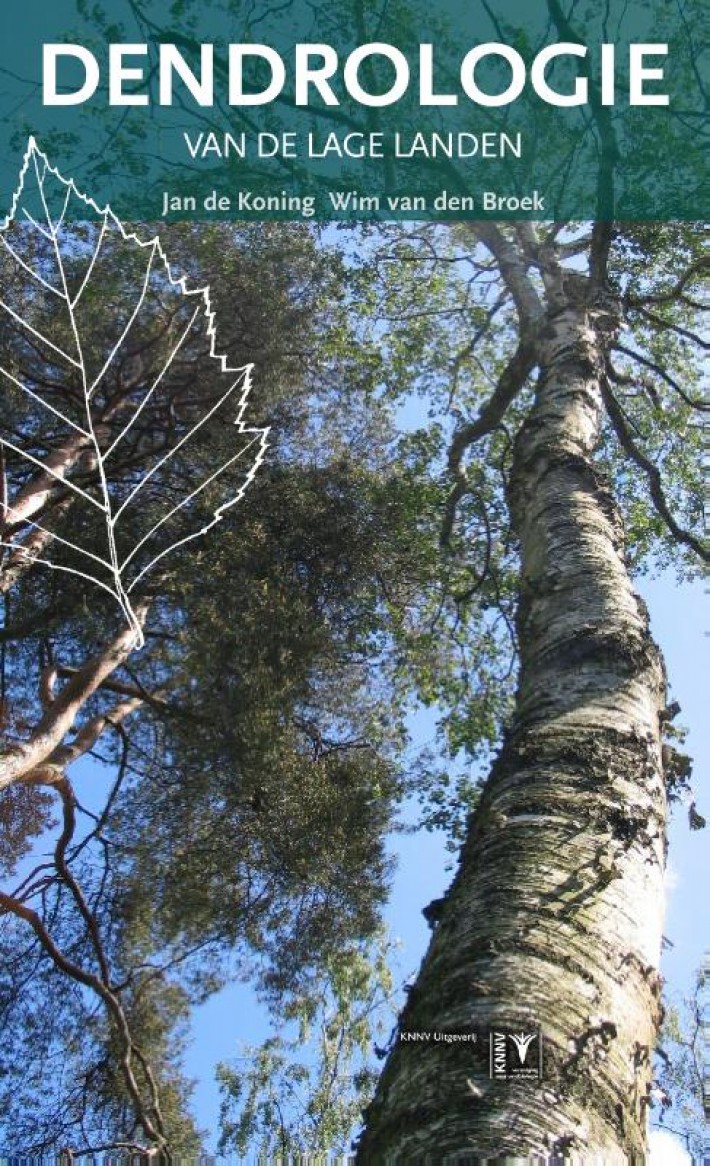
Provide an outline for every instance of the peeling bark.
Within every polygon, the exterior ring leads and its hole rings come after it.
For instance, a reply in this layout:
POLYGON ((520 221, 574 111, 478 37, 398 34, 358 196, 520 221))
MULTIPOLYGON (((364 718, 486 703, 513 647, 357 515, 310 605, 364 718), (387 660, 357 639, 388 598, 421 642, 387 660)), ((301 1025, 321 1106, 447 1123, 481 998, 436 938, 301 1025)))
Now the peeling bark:
POLYGON ((606 319, 567 303, 535 337, 539 378, 536 399, 517 441, 508 497, 522 561, 518 619, 521 665, 515 718, 487 783, 420 975, 400 1018, 400 1032, 543 1031, 543 1080, 491 1080, 467 1044, 394 1042, 356 1156, 359 1164, 461 1163, 503 1154, 576 1156, 608 1165, 644 1161, 650 1066, 660 1012, 658 968, 662 929, 665 810, 659 716, 665 704, 665 675, 661 658, 649 634, 647 615, 627 576, 621 520, 606 480, 592 459, 601 423, 606 319))

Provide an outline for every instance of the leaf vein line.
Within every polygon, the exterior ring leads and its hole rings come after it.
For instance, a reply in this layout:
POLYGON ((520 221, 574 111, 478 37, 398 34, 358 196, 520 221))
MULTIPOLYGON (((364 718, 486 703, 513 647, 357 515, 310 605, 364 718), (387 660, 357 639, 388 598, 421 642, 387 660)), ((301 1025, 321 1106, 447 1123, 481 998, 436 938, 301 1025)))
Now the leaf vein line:
MULTIPOLYGON (((263 439, 261 432, 257 432, 244 447, 224 463, 179 503, 160 519, 143 537, 136 545, 120 566, 121 573, 141 548, 152 536, 159 529, 177 513, 184 508, 200 493, 218 477, 237 461, 258 441, 263 439)), ((173 544, 161 553, 153 562, 184 542, 203 533, 214 525, 221 517, 221 511, 234 504, 242 495, 248 482, 241 487, 234 499, 223 504, 215 514, 214 519, 191 535, 173 544)), ((137 578, 139 578, 150 568, 146 567, 137 578)), ((255 471, 253 469, 248 480, 250 481, 255 471)))
POLYGON ((105 506, 69 479, 51 469, 45 462, 15 444, 5 437, 0 437, 0 444, 4 445, 39 467, 44 472, 88 501, 93 505, 105 513, 105 506))
POLYGON ((66 424, 85 437, 90 438, 90 434, 84 429, 65 415, 53 405, 41 397, 6 369, 0 365, 0 373, 6 377, 11 381, 20 389, 35 400, 44 408, 50 411, 66 424))
POLYGON ((72 191, 73 184, 68 182, 64 201, 61 213, 54 227, 55 233, 62 228, 72 191))
MULTIPOLYGON (((118 558, 111 513, 111 502, 101 450, 94 428, 91 410, 90 393, 82 343, 75 312, 69 301, 69 292, 63 258, 56 231, 52 231, 52 240, 58 269, 67 300, 69 317, 80 365, 87 423, 96 457, 103 503, 102 509, 105 515, 107 540, 112 573, 116 589, 116 596, 130 626, 135 630, 138 642, 142 642, 142 630, 128 599, 123 587, 118 566, 118 558)), ((39 183, 39 191, 47 221, 51 225, 52 221, 44 190, 44 176, 47 170, 47 163, 44 159, 45 166, 42 179, 39 183)), ((154 253, 157 240, 152 248, 154 253)), ((151 258, 148 265, 150 269, 151 258)))
MULTIPOLYGON (((180 441, 159 460, 145 475, 141 481, 134 488, 119 508, 114 516, 112 521, 114 526, 121 514, 136 495, 165 463, 205 424, 232 394, 240 382, 238 378, 205 415, 182 437, 180 441)), ((247 381, 244 387, 243 397, 248 390, 248 373, 250 366, 246 366, 242 372, 247 381)))
POLYGON ((34 335, 41 343, 45 344, 63 358, 75 367, 81 369, 81 363, 67 353, 44 336, 27 321, 10 307, 4 300, 0 299, 0 307, 5 311, 21 325, 34 335))
POLYGON ((72 311, 74 310, 86 287, 89 281, 104 240, 108 223, 108 215, 105 211, 100 233, 85 275, 79 288, 70 304, 72 311))
POLYGON ((138 583, 163 557, 196 538, 205 534, 222 519, 223 513, 241 500, 261 464, 266 447, 266 431, 262 431, 262 447, 253 465, 236 495, 217 509, 212 520, 198 530, 176 541, 166 548, 151 560, 141 571, 126 590, 128 594, 138 583))
MULTIPOLYGON (((31 562, 40 564, 54 570, 58 570, 75 575, 95 584, 109 593, 112 597, 120 602, 120 598, 114 590, 106 583, 94 576, 62 564, 55 563, 42 557, 25 550, 26 556, 31 562)), ((22 550, 23 548, 11 543, 0 541, 0 546, 15 550, 22 550)))
POLYGON ((98 375, 87 390, 87 400, 90 400, 106 371, 110 366, 116 353, 128 334, 144 302, 155 256, 157 251, 157 240, 154 239, 150 252, 142 289, 137 303, 124 329, 98 375))
POLYGON ((23 207, 22 212, 25 217, 35 229, 39 231, 44 237, 50 241, 52 240, 51 234, 45 230, 33 216, 23 207))
MULTIPOLYGON (((111 564, 99 556, 79 546, 70 540, 50 530, 40 523, 28 519, 23 520, 25 524, 48 535, 51 539, 64 545, 82 555, 89 558, 111 571, 111 564)), ((14 549, 29 553, 22 543, 12 543, 14 549)), ((13 507, 9 506, 7 509, 7 516, 13 514, 13 507)))
POLYGON ((3 234, 2 241, 4 247, 12 257, 32 278, 58 297, 64 300, 63 292, 56 288, 30 267, 15 250, 3 234))
POLYGON ((173 349, 169 357, 158 376, 131 418, 105 453, 104 460, 108 458, 116 447, 120 443, 136 421, 158 387, 163 378, 178 352, 182 347, 193 325, 201 310, 199 305, 195 310, 180 339, 173 349))

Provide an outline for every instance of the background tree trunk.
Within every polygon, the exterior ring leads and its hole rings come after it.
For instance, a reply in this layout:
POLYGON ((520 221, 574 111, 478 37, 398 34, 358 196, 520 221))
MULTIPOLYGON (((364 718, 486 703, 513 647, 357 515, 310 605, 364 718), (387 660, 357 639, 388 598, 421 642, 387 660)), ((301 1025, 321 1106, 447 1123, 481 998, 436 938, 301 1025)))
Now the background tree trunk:
POLYGON ((563 310, 551 314, 535 340, 539 378, 535 402, 516 440, 508 500, 523 559, 518 619, 521 665, 515 717, 472 820, 456 878, 442 905, 439 921, 416 985, 412 989, 359 1146, 358 1163, 449 1162, 504 1153, 601 1155, 606 1166, 644 1159, 651 1056, 660 1017, 658 965, 662 930, 665 808, 659 717, 665 702, 665 669, 649 633, 645 606, 632 590, 625 564, 622 526, 606 480, 592 460, 602 416, 603 353, 609 319, 567 301, 563 310), (543 1080, 491 1080, 485 1059, 466 1043, 402 1043, 401 1032, 480 1032, 485 1050, 490 1029, 519 1033, 543 1032, 543 1080))

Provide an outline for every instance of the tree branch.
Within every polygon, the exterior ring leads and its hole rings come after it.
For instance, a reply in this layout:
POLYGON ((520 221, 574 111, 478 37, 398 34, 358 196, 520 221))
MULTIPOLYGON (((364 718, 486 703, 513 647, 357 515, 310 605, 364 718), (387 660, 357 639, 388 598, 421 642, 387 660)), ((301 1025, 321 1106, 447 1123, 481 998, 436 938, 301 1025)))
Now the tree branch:
POLYGON ((47 763, 52 767, 63 770, 80 757, 92 749, 107 727, 116 727, 144 703, 141 697, 133 697, 116 705, 108 711, 92 718, 81 727, 71 744, 61 745, 51 753, 47 763))
POLYGON ((76 826, 75 801, 73 790, 69 779, 65 778, 53 786, 61 798, 63 815, 63 828, 55 848, 55 865, 61 879, 69 889, 81 915, 96 955, 102 982, 110 991, 110 972, 108 962, 104 951, 95 917, 89 908, 82 890, 68 865, 66 858, 66 851, 74 836, 76 826))
POLYGON ((542 304, 534 285, 527 272, 525 263, 521 260, 519 250, 505 235, 496 224, 488 222, 478 222, 470 225, 472 230, 477 238, 487 247, 497 262, 502 279, 509 289, 515 303, 520 323, 521 342, 528 339, 535 326, 543 316, 544 312, 542 304))
POLYGON ((675 300, 694 276, 702 272, 710 271, 710 255, 703 255, 691 264, 668 291, 661 293, 638 296, 628 292, 624 298, 624 305, 631 307, 641 307, 648 304, 661 304, 671 302, 675 300))
POLYGON ((704 563, 710 562, 710 551, 693 535, 681 527, 675 520, 664 495, 660 470, 645 455, 634 442, 622 411, 611 390, 607 377, 602 377, 602 395, 606 409, 621 446, 634 463, 644 472, 648 481, 650 495, 655 509, 675 539, 692 549, 704 563))
MULTIPOLYGON (((0 756, 0 790, 25 777, 43 765, 53 766, 50 757, 72 727, 81 708, 103 683, 128 657, 135 648, 135 630, 125 626, 118 635, 96 656, 80 668, 45 712, 36 728, 27 741, 13 745, 0 756)), ((150 605, 145 601, 136 608, 137 619, 142 626, 150 605)))
POLYGON ((533 344, 521 342, 500 376, 494 392, 481 409, 475 421, 459 428, 454 435, 450 448, 448 458, 449 469, 456 475, 459 471, 461 458, 468 448, 492 432, 502 420, 509 406, 523 387, 535 363, 535 352, 533 344))
POLYGON ((710 343, 694 332, 662 317, 644 307, 639 307, 637 310, 646 318, 663 330, 671 330, 696 344, 705 351, 710 350, 710 343))
POLYGON ((91 990, 101 999, 114 1022, 123 1046, 121 1069, 139 1123, 148 1137, 154 1140, 156 1147, 164 1150, 168 1149, 160 1111, 155 1103, 152 1107, 156 1120, 152 1119, 147 1110, 131 1064, 133 1054, 143 1064, 144 1059, 133 1043, 127 1019, 119 999, 99 977, 83 968, 64 954, 54 941, 37 912, 0 890, 0 908, 22 920, 31 927, 45 952, 60 971, 91 990))
POLYGON ((476 420, 459 428, 453 436, 448 457, 448 467, 455 480, 455 484, 446 502, 440 537, 441 545, 447 544, 451 536, 458 503, 471 487, 461 463, 464 454, 468 448, 492 432, 501 422, 508 408, 522 388, 534 365, 535 351, 533 342, 521 340, 514 354, 500 376, 494 392, 481 409, 476 420))
POLYGON ((50 451, 43 459, 44 469, 28 482, 5 511, 5 528, 14 528, 30 521, 46 507, 56 491, 65 481, 67 473, 75 466, 90 443, 87 437, 82 434, 71 438, 58 449, 50 451))
MULTIPOLYGON (((20 576, 33 566, 45 548, 55 538, 54 534, 38 525, 32 524, 27 536, 22 543, 3 543, 11 551, 7 563, 0 574, 0 593, 5 594, 14 586, 20 576)), ((73 499, 68 490, 65 496, 61 498, 50 508, 54 517, 60 517, 70 509, 73 499)))
MULTIPOLYGON (((151 692, 142 685, 136 677, 133 684, 111 679, 104 680, 101 685, 101 690, 136 699, 141 703, 153 706, 163 711, 174 711, 174 706, 170 705, 161 695, 175 686, 163 684, 157 692, 151 692)), ((65 679, 74 677, 78 671, 75 667, 59 666, 57 672, 59 677, 65 679)), ((130 670, 126 669, 131 676, 130 670)))
MULTIPOLYGON (((589 270, 590 282, 595 290, 605 289, 608 281, 608 257, 614 233, 615 203, 615 190, 614 183, 615 169, 620 157, 611 110, 602 103, 599 86, 592 75, 589 62, 586 58, 580 70, 587 77, 589 90, 589 104, 601 145, 596 188, 596 204, 589 256, 589 270)), ((559 34, 566 40, 579 43, 580 38, 565 15, 559 0, 548 0, 548 9, 559 34)))
POLYGON ((669 385, 683 400, 687 405, 695 410, 706 411, 708 407, 705 401, 688 396, 677 381, 664 369, 653 360, 616 342, 612 345, 614 350, 620 352, 648 368, 669 385))

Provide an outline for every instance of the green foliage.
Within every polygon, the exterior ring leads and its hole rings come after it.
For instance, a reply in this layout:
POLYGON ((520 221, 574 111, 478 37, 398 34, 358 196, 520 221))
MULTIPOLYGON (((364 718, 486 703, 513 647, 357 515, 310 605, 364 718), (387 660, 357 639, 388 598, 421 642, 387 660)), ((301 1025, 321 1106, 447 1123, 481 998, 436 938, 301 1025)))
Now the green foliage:
POLYGON ((707 1071, 707 1004, 703 1007, 702 990, 704 981, 699 973, 694 994, 689 997, 676 997, 667 1004, 656 1053, 656 1066, 654 1098, 655 1106, 651 1121, 653 1126, 682 1135, 693 1160, 699 1159, 708 1142, 708 1122, 704 1106, 703 1087, 707 1071))
MULTIPOLYGON (((405 718, 418 689, 440 670, 455 679, 446 644, 427 629, 440 601, 437 505, 440 496, 396 450, 389 404, 379 398, 379 365, 363 360, 336 290, 344 277, 341 264, 300 229, 185 227, 165 231, 165 249, 185 256, 190 283, 212 282, 222 347, 234 363, 257 361, 251 420, 272 426, 272 449, 259 481, 213 539, 166 563, 157 585, 153 584, 145 647, 112 680, 147 697, 126 728, 108 726, 94 754, 112 765, 114 776, 95 768, 77 808, 78 824, 66 855, 73 877, 79 880, 139 1050, 154 1067, 171 1142, 192 1148, 199 1140, 187 1113, 189 1087, 180 1074, 181 1030, 190 1004, 203 999, 232 975, 252 975, 276 1009, 287 992, 305 990, 320 966, 375 933, 390 875, 383 842, 397 803, 412 783, 404 765, 405 718), (407 665, 409 654, 418 659, 416 679, 407 665)), ((70 994, 55 1008, 62 980, 42 955, 34 965, 28 951, 0 991, 14 1050, 0 1088, 0 1129, 16 1151, 57 1150, 83 1128, 84 1143, 127 1138, 130 1112, 114 1029, 88 991, 70 994), (51 1055, 64 1058, 67 1072, 43 1082, 44 1045, 20 1036, 29 1001, 57 1012, 51 1055)), ((81 582, 67 589, 59 572, 37 569, 24 573, 6 597, 3 664, 6 724, 20 736, 41 717, 40 676, 51 661, 70 671, 99 650, 121 613, 81 582)), ((61 867, 51 862, 33 872, 22 893, 35 903, 58 945, 77 965, 97 969, 97 953, 61 867)), ((23 799, 5 791, 0 806, 11 825, 5 846, 8 870, 21 859, 30 836, 48 828, 56 803, 51 793, 23 799)), ((105 256, 107 301, 94 303, 87 330, 100 352, 112 312, 134 274, 121 269, 113 286, 109 253, 105 256)), ((194 403, 211 390, 199 344, 176 372, 177 420, 188 389, 194 403)), ((198 473, 229 450, 230 434, 210 425, 184 470, 198 473)), ((39 419, 18 399, 18 425, 40 461, 50 447, 39 419)), ((159 419, 147 419, 134 451, 136 458, 165 439, 159 419)), ((110 715, 118 696, 109 686, 92 697, 83 719, 110 715)), ((150 1080, 137 1059, 140 1088, 150 1094, 150 1080)), ((158 335, 164 322, 157 302, 152 323, 158 335)), ((19 461, 8 466, 15 476, 28 472, 19 461)), ((58 383, 55 392, 73 394, 75 386, 58 383)), ((131 458, 114 473, 133 473, 131 458)), ((142 343, 153 343, 148 321, 142 343)), ((167 403, 165 425, 176 421, 167 403)))
MULTIPOLYGON (((662 477, 663 491, 677 523, 690 530, 703 530, 703 427, 705 359, 699 321, 707 303, 704 231, 702 224, 628 224, 617 232, 610 258, 610 282, 624 303, 627 323, 610 355, 610 378, 638 446, 662 477), (695 273, 678 288, 679 279, 686 270, 695 273)), ((681 579, 696 577, 703 567, 695 551, 680 543, 651 503, 650 480, 631 464, 611 434, 604 448, 604 457, 613 476, 616 496, 624 512, 631 565, 638 574, 673 567, 681 579)))
POLYGON ((222 1096, 220 1152, 268 1156, 268 1161, 304 1152, 326 1162, 331 1153, 345 1153, 378 1077, 371 1062, 373 1040, 391 1029, 394 1019, 390 965, 391 945, 380 938, 375 946, 346 947, 328 958, 318 977, 285 1002, 279 1017, 283 1034, 270 1038, 258 1047, 247 1047, 235 1065, 219 1065, 218 1076, 222 1096))
MULTIPOLYGON (((122 1053, 96 998, 59 973, 22 926, 4 917, 0 929, 0 1001, 3 1041, 0 1050, 0 1099, 2 1106, 0 1145, 6 1153, 24 1152, 41 1156, 77 1144, 81 1135, 86 1146, 125 1139, 135 1127, 135 1115, 120 1072, 122 1053)), ((187 998, 176 986, 165 983, 163 979, 145 973, 136 975, 125 1005, 129 1022, 140 1035, 141 1049, 159 1085, 162 1111, 175 1151, 189 1156, 199 1152, 202 1140, 188 1109, 192 1085, 184 1079, 179 1063, 184 1053, 187 998)), ((80 941, 68 942, 68 920, 61 937, 74 956, 80 955, 80 941)))

